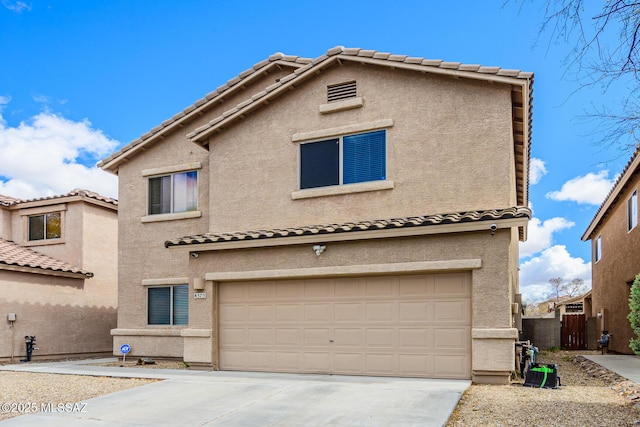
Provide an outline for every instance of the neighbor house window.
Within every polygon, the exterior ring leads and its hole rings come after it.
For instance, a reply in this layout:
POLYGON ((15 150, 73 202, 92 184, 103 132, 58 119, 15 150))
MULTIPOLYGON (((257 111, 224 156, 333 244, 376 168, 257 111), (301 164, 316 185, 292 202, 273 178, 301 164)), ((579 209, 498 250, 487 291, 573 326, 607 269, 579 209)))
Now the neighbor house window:
POLYGON ((382 180, 386 180, 386 130, 337 137, 325 140, 300 144, 300 188, 304 189, 382 180))
POLYGON ((602 257, 602 241, 601 236, 599 236, 596 238, 595 245, 595 261, 598 262, 602 257))
POLYGON ((54 212, 50 213, 37 215, 28 216, 28 240, 33 241, 51 239, 57 239, 61 238, 61 212, 54 212))
POLYGON ((637 189, 628 200, 628 232, 635 228, 638 222, 638 212, 637 193, 637 189))
POLYGON ((188 325, 188 297, 189 293, 188 289, 188 285, 174 285, 176 286, 148 287, 148 325, 188 325))
POLYGON ((184 172, 160 176, 152 177, 148 179, 148 191, 149 197, 148 202, 148 213, 151 215, 156 214, 177 213, 197 210, 197 171, 184 172))

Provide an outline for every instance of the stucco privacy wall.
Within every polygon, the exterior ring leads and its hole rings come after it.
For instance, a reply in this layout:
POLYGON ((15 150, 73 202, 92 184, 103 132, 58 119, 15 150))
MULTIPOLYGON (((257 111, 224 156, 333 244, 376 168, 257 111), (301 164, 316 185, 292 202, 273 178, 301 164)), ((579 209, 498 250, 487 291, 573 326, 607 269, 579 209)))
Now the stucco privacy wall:
POLYGON ((358 218, 385 218, 511 206, 515 205, 513 176, 510 86, 355 64, 345 64, 331 68, 307 83, 261 108, 239 124, 210 138, 210 231, 244 230, 348 221, 358 218), (368 123, 384 119, 393 119, 393 125, 387 129, 387 180, 394 183, 394 189, 335 197, 292 200, 292 192, 298 190, 298 142, 292 142, 292 136, 298 133, 336 128, 355 123, 368 123), (359 94, 364 100, 364 107, 332 114, 319 114, 319 106, 326 103, 326 85, 350 80, 357 80, 359 94))
POLYGON ((640 189, 640 174, 635 174, 629 181, 626 187, 620 192, 619 199, 602 222, 594 231, 591 236, 592 256, 592 277, 593 285, 592 296, 593 306, 591 315, 596 317, 598 312, 602 312, 603 316, 599 322, 599 334, 604 330, 608 330, 615 337, 611 340, 609 350, 626 354, 632 354, 629 344, 629 340, 635 337, 629 323, 627 316, 629 312, 628 301, 630 293, 630 284, 640 272, 640 262, 637 257, 640 252, 640 227, 637 226, 629 232, 627 226, 628 217, 627 210, 627 201, 634 191, 640 189), (596 263, 594 250, 595 240, 598 235, 602 235, 602 259, 596 263))
POLYGON ((11 342, 13 341, 14 357, 23 357, 26 353, 24 335, 36 335, 38 351, 34 352, 34 357, 61 357, 71 355, 82 355, 103 354, 111 351, 111 342, 110 331, 116 324, 115 284, 111 283, 108 290, 103 289, 101 285, 91 283, 91 279, 78 279, 5 271, 0 276, 0 311, 5 317, 9 313, 15 313, 18 317, 12 328, 5 318, 4 327, 0 328, 0 359, 7 359, 11 357, 11 342), (105 295, 110 291, 111 295, 105 295))

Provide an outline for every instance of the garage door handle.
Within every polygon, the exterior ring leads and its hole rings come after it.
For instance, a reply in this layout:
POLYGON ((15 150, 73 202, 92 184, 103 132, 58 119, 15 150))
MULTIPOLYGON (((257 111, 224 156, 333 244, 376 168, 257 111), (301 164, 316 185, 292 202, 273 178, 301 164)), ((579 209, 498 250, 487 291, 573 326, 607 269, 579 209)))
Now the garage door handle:
POLYGON ((330 339, 329 342, 332 343, 335 341, 332 339, 330 339))

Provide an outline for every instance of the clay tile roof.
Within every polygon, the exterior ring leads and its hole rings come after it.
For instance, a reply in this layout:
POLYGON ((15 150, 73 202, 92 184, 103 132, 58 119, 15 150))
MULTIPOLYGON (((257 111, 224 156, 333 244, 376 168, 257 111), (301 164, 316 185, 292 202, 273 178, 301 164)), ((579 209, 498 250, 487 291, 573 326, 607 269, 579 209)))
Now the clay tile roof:
POLYGON ((279 229, 259 230, 223 233, 209 233, 183 237, 166 241, 165 247, 250 240, 255 239, 284 238, 289 237, 311 235, 319 235, 388 229, 393 229, 474 222, 483 221, 494 221, 502 219, 525 218, 531 218, 531 210, 525 207, 512 207, 510 208, 419 216, 378 220, 374 220, 334 224, 316 225, 279 229))
POLYGON ((18 203, 22 201, 20 199, 9 196, 0 195, 0 205, 5 206, 10 206, 18 203))
POLYGON ((275 53, 268 58, 255 64, 250 68, 241 72, 239 75, 235 76, 205 96, 172 117, 164 121, 159 125, 124 147, 109 156, 98 163, 98 167, 103 167, 132 149, 142 143, 146 143, 155 137, 161 135, 167 127, 171 126, 184 119, 188 119, 191 113, 200 108, 207 108, 207 104, 216 105, 211 101, 233 88, 241 86, 241 82, 250 77, 264 68, 272 64, 280 64, 284 62, 296 67, 310 63, 312 59, 289 55, 285 55, 281 53, 275 53))
POLYGON ((60 199, 63 198, 77 196, 89 199, 100 201, 116 206, 118 206, 118 200, 104 196, 98 193, 83 189, 74 189, 68 193, 60 195, 49 196, 25 200, 21 200, 13 204, 25 203, 39 201, 60 199))
POLYGON ((81 269, 65 262, 56 259, 33 250, 18 245, 11 241, 0 239, 0 270, 2 265, 31 268, 45 272, 49 272, 70 273, 89 278, 93 277, 93 273, 81 269))

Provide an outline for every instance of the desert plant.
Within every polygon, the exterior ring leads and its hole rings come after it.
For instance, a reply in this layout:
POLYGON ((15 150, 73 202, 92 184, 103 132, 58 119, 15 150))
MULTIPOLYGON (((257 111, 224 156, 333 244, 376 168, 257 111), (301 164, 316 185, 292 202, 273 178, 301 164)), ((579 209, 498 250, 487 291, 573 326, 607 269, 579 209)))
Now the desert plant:
POLYGON ((634 352, 635 354, 640 355, 640 273, 635 278, 630 291, 629 304, 630 312, 628 316, 632 330, 637 337, 630 340, 630 347, 634 352))

